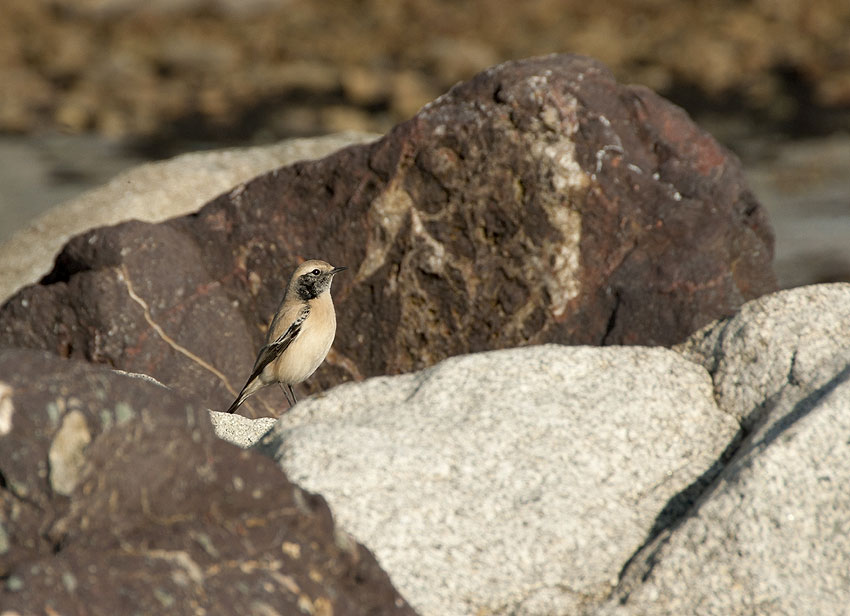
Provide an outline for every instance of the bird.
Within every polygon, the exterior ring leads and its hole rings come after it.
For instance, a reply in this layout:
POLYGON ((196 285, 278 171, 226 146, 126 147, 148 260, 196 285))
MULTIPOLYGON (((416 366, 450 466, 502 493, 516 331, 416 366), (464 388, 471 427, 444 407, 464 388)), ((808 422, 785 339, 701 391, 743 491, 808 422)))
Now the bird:
POLYGON ((348 268, 333 266, 323 260, 307 260, 297 267, 290 278, 279 306, 269 326, 265 343, 258 353, 250 376, 239 394, 226 412, 233 414, 247 398, 266 386, 279 383, 291 408, 297 401, 292 386, 309 378, 326 358, 334 339, 336 330, 336 316, 330 292, 331 284, 335 275, 348 268))

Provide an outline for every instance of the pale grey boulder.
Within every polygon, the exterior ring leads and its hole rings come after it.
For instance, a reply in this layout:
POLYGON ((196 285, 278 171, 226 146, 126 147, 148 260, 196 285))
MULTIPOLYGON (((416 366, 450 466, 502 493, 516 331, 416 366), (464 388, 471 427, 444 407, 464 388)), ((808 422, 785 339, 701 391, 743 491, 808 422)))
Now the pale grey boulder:
POLYGON ((725 469, 718 482, 677 529, 663 533, 634 559, 613 602, 599 614, 622 616, 685 614, 728 616, 745 615, 783 616, 847 614, 850 604, 850 458, 850 385, 846 369, 837 384, 791 427, 778 434, 758 433, 753 440, 747 441, 733 463, 725 469))
MULTIPOLYGON (((293 481, 328 498, 339 524, 372 549, 394 583, 422 614, 580 614, 597 616, 850 614, 850 379, 850 284, 834 284, 793 289, 748 302, 735 317, 709 325, 673 351, 630 347, 535 347, 456 357, 423 372, 345 385, 298 404, 257 446, 276 457, 293 481)), ((241 419, 256 435, 269 427, 241 419)))
POLYGON ((666 349, 565 347, 549 345, 455 357, 419 373, 344 385, 301 403, 281 418, 259 447, 275 456, 293 481, 326 497, 339 524, 373 551, 399 590, 420 613, 444 616, 475 614, 569 614, 592 610, 609 596, 625 563, 653 533, 666 506, 709 472, 738 432, 738 422, 715 406, 707 371, 666 349))
POLYGON ((210 411, 210 416, 215 432, 218 437, 242 448, 247 448, 253 445, 275 425, 276 419, 269 417, 262 417, 253 420, 241 415, 214 411, 210 411))
POLYGON ((850 361, 850 283, 837 283, 798 288, 769 295, 746 303, 734 317, 716 322, 702 329, 677 348, 687 358, 702 364, 712 375, 718 405, 748 428, 763 420, 772 423, 780 419, 793 405, 830 382, 850 361))
POLYGON ((662 533, 632 560, 612 601, 601 613, 628 616, 664 614, 749 615, 848 614, 850 607, 850 437, 850 284, 837 284, 793 289, 750 302, 734 317, 705 328, 681 348, 686 355, 705 364, 712 373, 719 406, 752 429, 726 467, 685 519, 662 533))

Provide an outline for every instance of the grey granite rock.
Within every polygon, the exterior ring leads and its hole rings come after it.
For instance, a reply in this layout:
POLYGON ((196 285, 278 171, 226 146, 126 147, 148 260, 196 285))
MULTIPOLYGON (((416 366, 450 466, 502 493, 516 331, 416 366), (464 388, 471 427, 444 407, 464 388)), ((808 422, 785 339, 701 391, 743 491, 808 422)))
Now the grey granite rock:
POLYGON ((648 616, 674 614, 734 615, 820 615, 847 614, 850 597, 850 495, 846 489, 850 478, 850 391, 847 368, 836 377, 818 402, 800 401, 805 414, 791 426, 779 431, 761 431, 750 439, 692 513, 672 533, 665 532, 643 550, 628 569, 614 601, 602 613, 623 616, 648 616))
MULTIPOLYGON (((532 347, 456 357, 421 372, 348 384, 297 404, 255 447, 275 457, 292 480, 325 496, 340 527, 371 549, 396 586, 422 614, 580 614, 591 616, 843 614, 850 603, 850 497, 844 487, 850 482, 850 360, 850 284, 798 288, 751 301, 733 318, 710 325, 673 350, 632 347, 532 347)), ((46 406, 53 432, 30 463, 20 454, 0 456, 8 489, 0 491, 0 508, 9 513, 22 506, 27 515, 0 519, 0 555, 26 554, 47 562, 47 553, 21 539, 41 537, 34 506, 55 507, 49 492, 81 498, 79 452, 90 459, 95 448, 113 464, 81 393, 63 415, 46 406)), ((212 413, 217 435, 245 447, 255 443, 272 422, 212 413)), ((20 445, 36 441, 13 438, 29 419, 13 411, 14 389, 3 383, 0 391, 0 441, 20 445)), ((49 581, 79 570, 78 548, 70 545, 51 564, 49 581)), ((6 581, 5 591, 43 594, 36 578, 19 567, 6 581)), ((139 379, 123 379, 128 386, 165 397, 173 395, 139 379)), ((20 369, 29 354, 8 362, 20 369)), ((83 388, 84 378, 68 381, 83 388)))
POLYGON ((845 488, 850 482, 850 328, 850 284, 798 288, 747 303, 738 315, 698 333, 681 349, 711 369, 718 401, 723 410, 740 418, 752 430, 714 484, 681 523, 661 533, 632 560, 611 603, 602 613, 624 615, 686 614, 749 615, 846 614, 850 600, 850 495, 845 488))
POLYGON ((237 414, 231 414, 214 411, 210 411, 210 415, 215 432, 218 437, 238 446, 245 448, 249 447, 255 443, 275 425, 275 418, 263 417, 253 420, 237 414))
POLYGON ((342 526, 372 550, 397 587, 422 614, 575 614, 607 598, 623 565, 654 530, 671 499, 707 473, 737 432, 737 422, 716 408, 705 370, 664 349, 565 347, 551 345, 457 357, 415 374, 381 378, 336 388, 320 398, 303 401, 281 419, 259 448, 276 456, 292 480, 325 496, 342 526))
POLYGON ((798 402, 829 383, 847 365, 850 334, 850 284, 838 283, 805 287, 774 294, 749 302, 732 318, 714 323, 695 334, 678 348, 687 357, 705 366, 712 373, 718 405, 748 427, 766 421, 771 424, 778 420, 798 402))

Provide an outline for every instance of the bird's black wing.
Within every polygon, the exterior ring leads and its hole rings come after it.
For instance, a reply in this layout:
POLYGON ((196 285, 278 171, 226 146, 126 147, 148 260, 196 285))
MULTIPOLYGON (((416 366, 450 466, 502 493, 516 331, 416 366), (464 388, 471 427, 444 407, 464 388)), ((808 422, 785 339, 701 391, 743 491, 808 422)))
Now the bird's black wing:
POLYGON ((251 374, 237 397, 226 412, 233 413, 250 394, 246 394, 246 390, 262 372, 267 365, 279 357, 289 347, 299 334, 303 324, 310 312, 310 307, 306 304, 298 316, 282 335, 270 343, 262 347, 257 357, 251 374))
POLYGON ((280 356, 291 344, 296 339, 300 332, 302 326, 310 311, 310 307, 306 305, 297 317, 285 332, 273 341, 261 348, 254 365, 252 373, 247 382, 249 383, 259 376, 266 366, 280 356))

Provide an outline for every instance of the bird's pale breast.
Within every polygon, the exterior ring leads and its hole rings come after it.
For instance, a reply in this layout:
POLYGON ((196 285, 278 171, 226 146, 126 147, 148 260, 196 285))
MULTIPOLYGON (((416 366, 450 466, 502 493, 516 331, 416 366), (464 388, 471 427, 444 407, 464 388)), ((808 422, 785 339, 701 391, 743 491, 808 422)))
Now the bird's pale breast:
POLYGON ((298 336, 274 364, 274 377, 281 382, 289 384, 299 383, 310 377, 324 360, 328 353, 335 337, 336 321, 333 305, 330 293, 326 293, 310 302, 311 310, 310 314, 304 323, 298 336))

